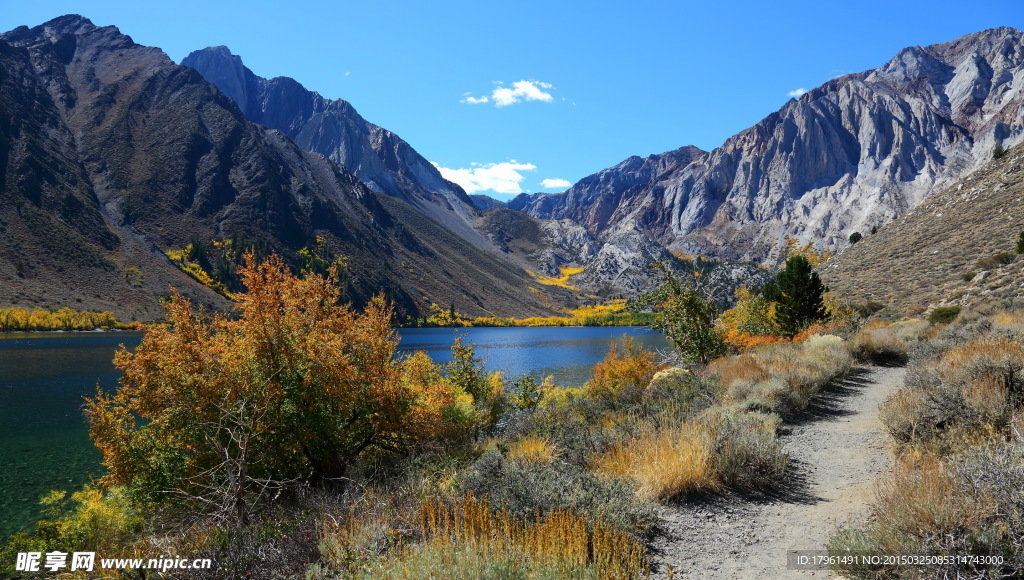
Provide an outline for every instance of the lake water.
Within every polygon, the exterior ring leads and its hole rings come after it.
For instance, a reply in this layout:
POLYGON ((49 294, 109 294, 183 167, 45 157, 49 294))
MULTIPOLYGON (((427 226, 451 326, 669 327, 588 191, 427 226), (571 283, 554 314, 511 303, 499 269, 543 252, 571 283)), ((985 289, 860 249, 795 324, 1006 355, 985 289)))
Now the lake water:
MULTIPOLYGON (((100 454, 92 445, 82 415, 82 398, 94 394, 97 383, 110 390, 116 387, 118 374, 111 360, 120 343, 132 349, 141 341, 142 332, 91 333, 0 333, 0 540, 16 530, 30 530, 41 515, 38 499, 50 489, 76 490, 91 479, 101 477, 100 454)), ((590 366, 603 358, 613 340, 627 334, 649 348, 668 347, 663 336, 643 327, 557 327, 553 328, 478 328, 458 330, 467 342, 474 344, 488 371, 504 371, 510 380, 527 373, 539 380, 551 374, 558 385, 579 386, 588 378, 590 366)), ((451 329, 402 329, 399 351, 424 350, 438 363, 450 360, 450 347, 457 333, 451 329)))

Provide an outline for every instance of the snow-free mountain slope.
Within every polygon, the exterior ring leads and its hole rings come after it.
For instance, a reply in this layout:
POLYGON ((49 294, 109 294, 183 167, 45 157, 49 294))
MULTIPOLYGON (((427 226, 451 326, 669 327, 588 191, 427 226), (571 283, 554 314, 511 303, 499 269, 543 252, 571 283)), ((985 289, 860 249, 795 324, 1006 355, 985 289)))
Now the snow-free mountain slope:
POLYGON ((1024 137, 1024 34, 1006 27, 971 34, 950 43, 905 49, 878 69, 836 78, 794 100, 708 154, 689 147, 644 159, 634 158, 580 181, 564 193, 521 197, 509 205, 536 217, 575 220, 597 234, 626 225, 646 232, 659 241, 689 253, 702 253, 729 258, 764 259, 785 234, 832 247, 842 247, 851 233, 887 223, 988 161, 996 145, 1013 146, 1024 137))

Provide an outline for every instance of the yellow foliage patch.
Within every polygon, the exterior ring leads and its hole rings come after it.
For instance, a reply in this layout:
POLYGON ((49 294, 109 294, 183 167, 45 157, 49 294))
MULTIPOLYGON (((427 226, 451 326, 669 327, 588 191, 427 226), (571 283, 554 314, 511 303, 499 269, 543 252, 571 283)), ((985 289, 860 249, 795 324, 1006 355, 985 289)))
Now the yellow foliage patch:
POLYGON ((112 329, 138 328, 142 325, 127 325, 117 321, 111 312, 78 311, 68 308, 63 308, 56 310, 49 310, 37 308, 32 310, 16 307, 10 308, 0 308, 0 331, 35 331, 58 330, 73 331, 92 330, 100 328, 112 329))
POLYGON ((555 278, 528 270, 527 273, 539 283, 545 285, 556 286, 578 291, 579 289, 568 282, 570 277, 583 272, 585 268, 566 267, 564 266, 560 268, 560 276, 555 278))
POLYGON ((215 280, 197 263, 191 261, 187 258, 191 253, 191 243, 181 250, 170 250, 164 253, 178 268, 203 285, 228 298, 233 298, 233 296, 224 284, 215 280))

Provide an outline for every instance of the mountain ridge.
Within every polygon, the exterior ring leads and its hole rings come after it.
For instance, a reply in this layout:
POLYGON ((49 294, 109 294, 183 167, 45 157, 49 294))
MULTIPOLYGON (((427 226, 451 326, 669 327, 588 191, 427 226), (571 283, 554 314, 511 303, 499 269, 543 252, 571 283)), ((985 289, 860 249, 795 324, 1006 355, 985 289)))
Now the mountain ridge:
POLYGON ((158 48, 139 46, 113 26, 97 27, 83 17, 68 15, 33 28, 21 27, 1 35, 0 110, 0 154, 0 304, 110 310, 125 320, 154 320, 162 316, 159 300, 172 285, 206 308, 225 309, 231 305, 224 296, 176 266, 173 258, 198 239, 213 271, 246 248, 282 254, 296 269, 303 266, 301 251, 321 251, 348 259, 348 297, 358 304, 381 292, 389 296, 406 316, 426 313, 431 302, 451 306, 471 315, 521 315, 553 313, 547 293, 522 292, 531 283, 528 274, 452 234, 414 207, 366 188, 350 171, 319 154, 303 150, 283 133, 250 122, 235 103, 193 69, 175 64, 158 48))
POLYGON ((364 119, 347 100, 326 98, 289 77, 281 76, 268 79, 258 76, 245 66, 240 56, 232 54, 225 45, 192 51, 180 64, 194 69, 236 102, 249 120, 283 132, 305 150, 319 153, 346 167, 372 190, 388 194, 403 200, 471 241, 482 245, 486 242, 472 226, 477 209, 473 201, 458 185, 444 179, 436 168, 396 134, 364 119))
POLYGON ((787 103, 755 125, 727 139, 723 145, 703 155, 684 155, 687 147, 668 153, 679 155, 672 170, 624 187, 616 187, 612 174, 626 175, 633 159, 587 177, 563 193, 519 197, 511 206, 543 219, 573 219, 596 235, 627 222, 675 249, 723 258, 765 260, 787 234, 831 248, 843 247, 850 232, 887 223, 984 163, 996 145, 1012 146, 1024 138, 1024 90, 1024 34, 1003 26, 937 45, 905 48, 879 68, 836 78, 787 103), (594 209, 605 200, 614 200, 612 215, 594 209), (595 179, 614 186, 594 187, 595 179))

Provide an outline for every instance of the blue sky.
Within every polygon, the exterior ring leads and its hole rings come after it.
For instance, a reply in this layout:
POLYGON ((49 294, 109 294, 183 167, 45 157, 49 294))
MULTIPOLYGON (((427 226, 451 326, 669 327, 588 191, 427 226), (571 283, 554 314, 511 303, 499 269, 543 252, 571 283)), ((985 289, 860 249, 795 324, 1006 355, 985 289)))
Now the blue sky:
POLYGON ((879 67, 905 46, 948 42, 962 35, 997 26, 1024 28, 1024 6, 1019 0, 949 1, 771 2, 584 2, 528 1, 516 2, 313 2, 308 0, 225 2, 203 1, 150 2, 49 0, 45 2, 8 2, 0 11, 0 29, 37 25, 62 14, 79 13, 100 25, 116 25, 138 43, 161 47, 176 63, 194 49, 225 44, 261 77, 290 76, 324 96, 349 100, 365 118, 398 134, 469 189, 504 199, 520 191, 553 191, 633 155, 647 156, 691 144, 709 150, 782 106, 798 88, 810 89, 838 75, 879 67))

